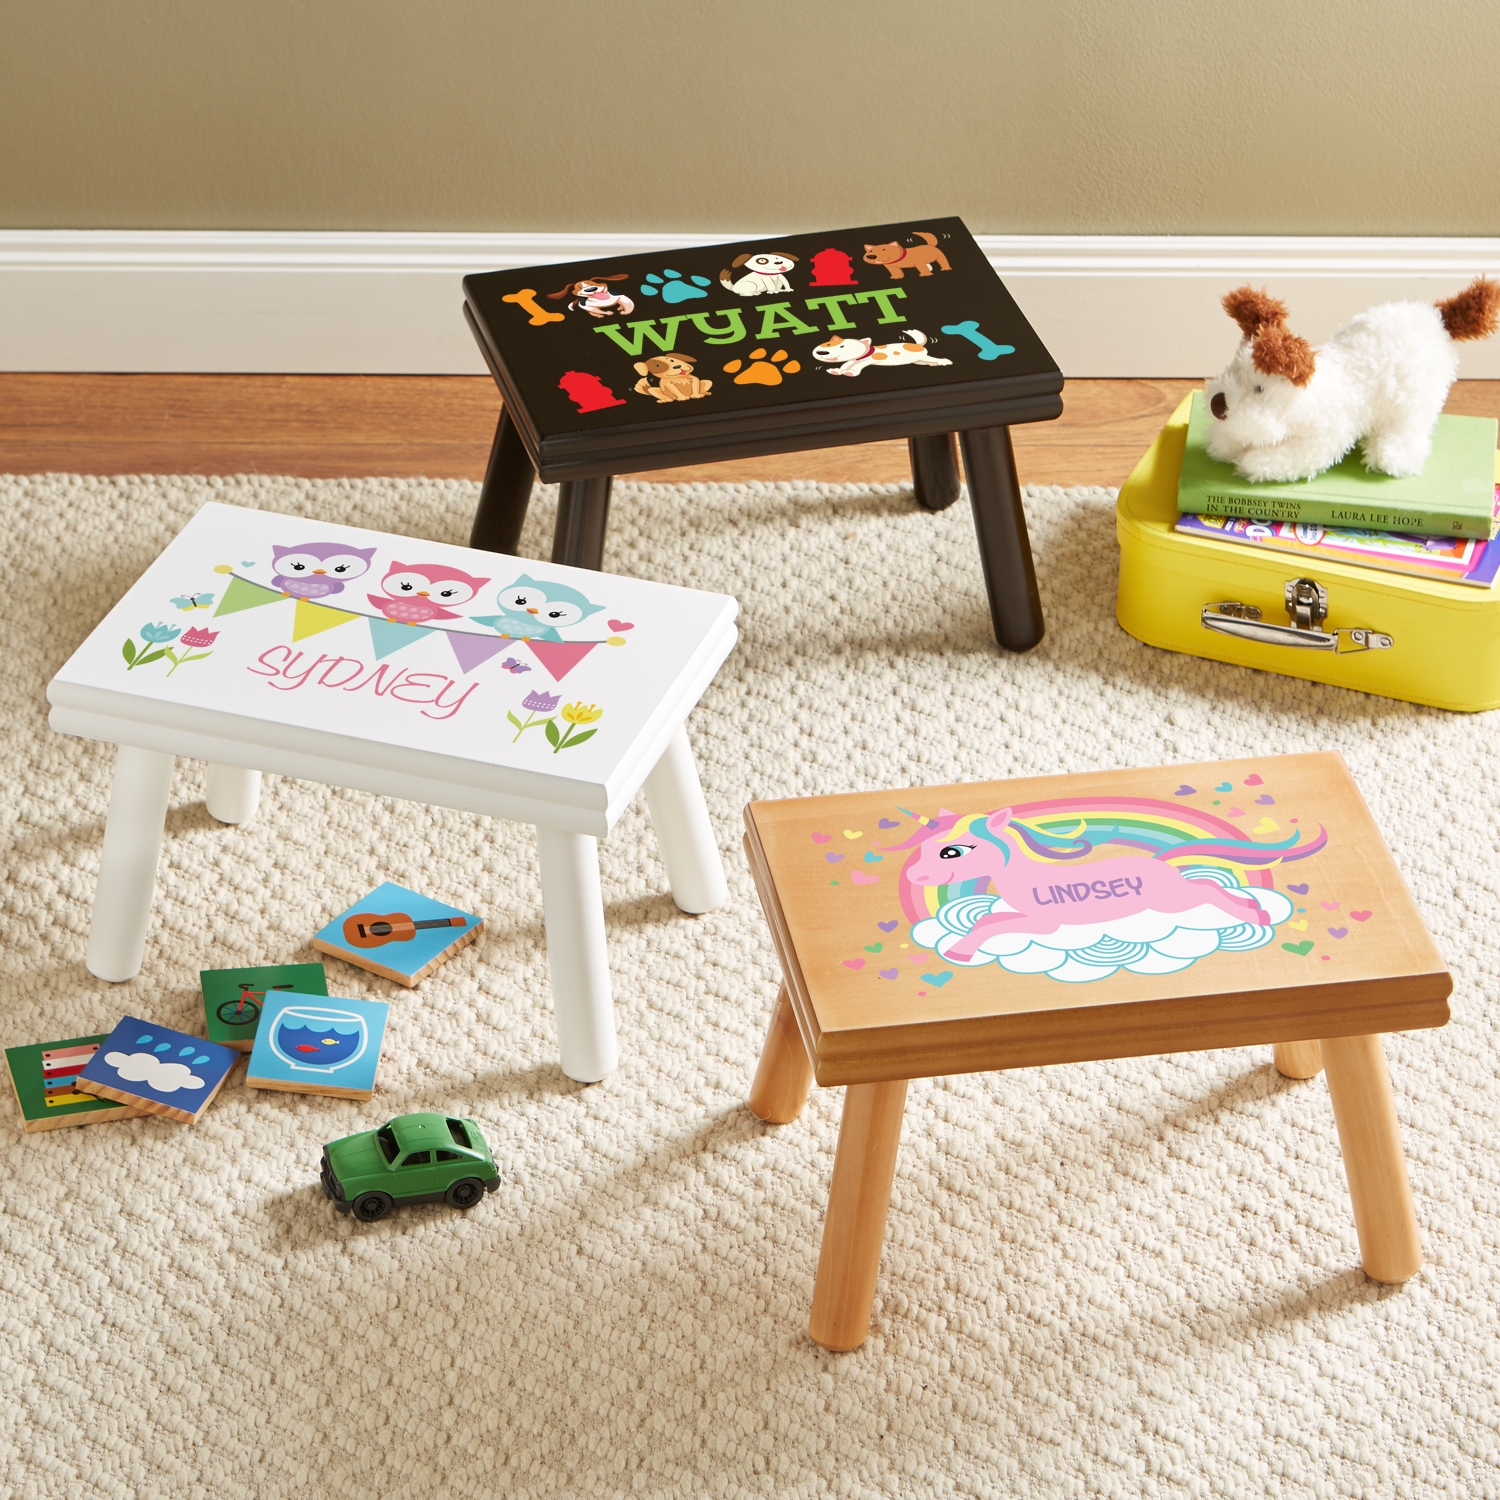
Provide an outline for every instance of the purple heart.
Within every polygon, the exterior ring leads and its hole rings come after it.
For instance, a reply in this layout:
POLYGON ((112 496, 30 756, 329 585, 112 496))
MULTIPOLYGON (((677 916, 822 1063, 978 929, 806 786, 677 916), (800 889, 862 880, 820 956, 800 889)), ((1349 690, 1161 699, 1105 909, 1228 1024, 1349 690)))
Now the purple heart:
POLYGON ((1191 795, 1195 793, 1195 788, 1183 783, 1174 794, 1179 797, 1191 795))
POLYGON ((1257 805, 1274 805, 1275 799, 1268 794, 1262 794, 1255 799, 1257 805))
POLYGON ((880 976, 885 979, 894 980, 898 977, 899 970, 893 967, 889 969, 885 969, 878 971, 880 976))
POLYGON ((841 862, 844 858, 843 853, 826 853, 825 860, 830 863, 834 863, 841 862))
POLYGON ((889 921, 878 922, 877 925, 883 932, 889 933, 895 929, 898 925, 898 919, 893 919, 889 921))
POLYGON ((1289 883, 1287 889, 1300 895, 1306 895, 1309 889, 1309 885, 1305 883, 1303 884, 1295 884, 1289 883))
POLYGON ((1347 927, 1331 927, 1327 929, 1329 935, 1337 939, 1341 939, 1347 936, 1348 931, 1347 927))
POLYGON ((899 821, 882 818, 877 825, 883 829, 895 828, 899 826, 899 821))

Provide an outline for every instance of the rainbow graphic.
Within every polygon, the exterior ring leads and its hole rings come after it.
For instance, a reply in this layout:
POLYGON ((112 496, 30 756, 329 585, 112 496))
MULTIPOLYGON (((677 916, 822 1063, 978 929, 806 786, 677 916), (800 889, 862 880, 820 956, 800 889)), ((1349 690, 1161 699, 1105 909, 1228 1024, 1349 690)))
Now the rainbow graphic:
MULTIPOLYGON (((1066 864, 1112 845, 1115 853, 1135 850, 1162 862, 1222 868, 1240 885, 1273 889, 1270 867, 1311 857, 1327 846, 1327 833, 1321 825, 1315 838, 1303 842, 1300 832, 1278 842, 1260 843, 1245 839, 1240 829, 1217 815, 1154 799, 1130 797, 1075 797, 1012 805, 1008 828, 1025 846, 1030 857, 1044 864, 1066 864)), ((983 893, 987 879, 919 888, 903 878, 900 883, 902 905, 909 922, 919 922, 955 899, 983 893)), ((901 808, 930 831, 887 849, 913 849, 908 865, 917 857, 917 845, 939 832, 951 835, 975 834, 996 809, 929 821, 901 808)))

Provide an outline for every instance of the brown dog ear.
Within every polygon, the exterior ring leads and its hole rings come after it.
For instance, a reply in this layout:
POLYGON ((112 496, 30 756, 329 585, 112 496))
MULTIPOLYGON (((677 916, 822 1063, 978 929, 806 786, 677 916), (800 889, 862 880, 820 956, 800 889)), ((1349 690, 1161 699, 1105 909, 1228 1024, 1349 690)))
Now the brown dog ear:
POLYGON ((644 362, 635 362, 633 367, 636 372, 643 376, 649 375, 650 371, 648 363, 644 362))
POLYGON ((738 257, 732 262, 732 266, 735 268, 743 267, 751 257, 748 253, 738 257))
POLYGON ((1256 370, 1263 374, 1285 376, 1295 386, 1302 387, 1308 384, 1315 370, 1315 355, 1310 343, 1283 327, 1264 327, 1254 337, 1252 345, 1252 362, 1256 370))
POLYGON ((554 300, 569 296, 574 293, 575 284, 569 284, 560 290, 552 293, 547 294, 549 299, 554 300))
POLYGON ((1263 290, 1257 291, 1248 285, 1227 293, 1222 300, 1223 309, 1237 323, 1245 340, 1253 340, 1262 328, 1284 324, 1288 315, 1285 305, 1263 290))
POLYGON ((798 257, 784 252, 778 252, 784 259, 794 264, 798 262, 798 257))
POLYGON ((613 275, 599 276, 593 279, 598 281, 608 283, 628 279, 628 273, 618 273, 613 275))
POLYGON ((689 366, 691 366, 696 363, 696 356, 692 356, 687 354, 678 353, 673 356, 680 362, 689 366))

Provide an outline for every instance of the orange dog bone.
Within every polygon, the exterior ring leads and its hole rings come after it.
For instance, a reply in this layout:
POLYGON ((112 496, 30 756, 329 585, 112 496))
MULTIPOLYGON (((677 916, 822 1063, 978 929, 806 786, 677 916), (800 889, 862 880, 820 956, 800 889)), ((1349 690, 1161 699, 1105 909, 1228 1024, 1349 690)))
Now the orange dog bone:
POLYGON ((564 321, 564 315, 541 308, 536 300, 537 294, 536 290, 531 288, 523 288, 519 292, 502 296, 501 300, 508 303, 514 303, 530 314, 529 321, 532 326, 541 326, 554 321, 564 321))

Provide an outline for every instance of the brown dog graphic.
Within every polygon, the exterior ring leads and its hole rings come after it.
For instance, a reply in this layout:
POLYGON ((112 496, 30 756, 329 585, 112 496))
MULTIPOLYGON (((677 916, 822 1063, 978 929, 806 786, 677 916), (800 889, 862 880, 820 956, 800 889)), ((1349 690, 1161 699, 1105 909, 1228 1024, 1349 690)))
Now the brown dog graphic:
POLYGON ((568 310, 582 310, 597 319, 611 313, 627 316, 634 310, 634 303, 628 296, 613 291, 605 284, 627 279, 627 272, 576 281, 555 292, 547 294, 549 301, 569 297, 568 310))
POLYGON ((655 356, 635 364, 634 369, 642 377, 633 388, 637 393, 654 396, 659 402, 683 401, 708 396, 713 381, 699 378, 692 372, 695 357, 687 355, 667 354, 655 356), (653 376, 657 383, 651 384, 653 376))
POLYGON ((926 242, 924 246, 906 247, 894 242, 876 245, 865 245, 863 259, 867 263, 885 266, 893 280, 902 280, 906 269, 915 268, 920 276, 927 277, 933 273, 931 267, 934 262, 944 271, 950 270, 951 266, 944 252, 937 247, 936 237, 929 232, 915 231, 915 237, 926 242))

